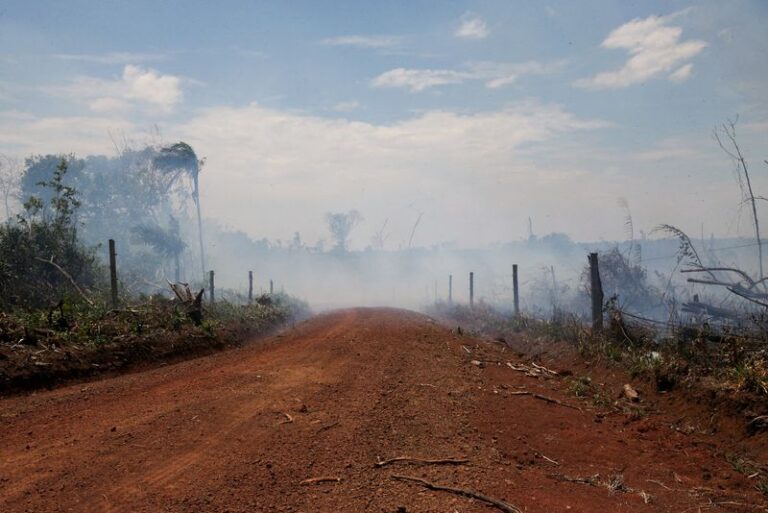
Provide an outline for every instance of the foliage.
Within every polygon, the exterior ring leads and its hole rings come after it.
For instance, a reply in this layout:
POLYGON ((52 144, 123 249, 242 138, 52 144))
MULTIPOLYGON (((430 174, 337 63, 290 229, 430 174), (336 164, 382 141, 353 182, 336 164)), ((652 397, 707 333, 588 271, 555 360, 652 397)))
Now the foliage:
POLYGON ((80 238, 88 245, 101 245, 111 238, 117 239, 120 257, 121 278, 137 292, 147 291, 146 281, 161 283, 171 266, 176 267, 177 256, 181 265, 192 259, 191 255, 184 257, 190 235, 184 228, 190 224, 189 199, 196 199, 198 190, 197 185, 200 164, 190 146, 183 142, 161 149, 149 146, 137 150, 126 149, 114 157, 90 156, 83 159, 57 155, 34 156, 27 159, 21 183, 21 192, 24 197, 34 196, 42 200, 41 214, 47 217, 52 191, 39 184, 54 172, 59 161, 63 158, 68 161, 68 170, 62 184, 77 189, 81 205, 77 212, 80 238))
POLYGON ((30 196, 24 204, 24 213, 19 215, 16 222, 8 222, 0 227, 0 309, 6 311, 16 308, 30 309, 39 308, 49 308, 61 300, 82 301, 82 290, 93 286, 99 281, 100 271, 92 249, 87 248, 79 242, 77 216, 80 203, 76 189, 65 182, 70 163, 62 157, 51 176, 40 181, 39 186, 46 192, 45 199, 38 196, 30 196))
POLYGON ((325 215, 329 230, 334 241, 334 250, 340 252, 345 252, 347 249, 348 240, 352 230, 362 219, 362 215, 356 210, 351 210, 345 213, 343 212, 329 212, 325 215))
MULTIPOLYGON (((648 312, 652 312, 663 307, 662 298, 662 292, 650 284, 648 279, 647 270, 639 264, 633 262, 616 247, 607 251, 599 252, 598 256, 600 276, 605 297, 614 297, 617 308, 648 312)), ((581 278, 582 290, 589 291, 590 283, 590 269, 586 265, 582 272, 581 278)))

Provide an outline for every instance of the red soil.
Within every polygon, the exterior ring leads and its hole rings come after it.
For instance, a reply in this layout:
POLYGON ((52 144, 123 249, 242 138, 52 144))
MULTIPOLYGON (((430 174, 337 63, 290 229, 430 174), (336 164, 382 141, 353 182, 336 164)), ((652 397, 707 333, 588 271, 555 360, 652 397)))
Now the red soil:
POLYGON ((735 470, 722 456, 720 435, 679 430, 679 416, 660 407, 636 420, 609 407, 598 408, 572 394, 569 378, 540 379, 510 369, 505 362, 527 363, 508 348, 455 334, 422 315, 395 310, 356 309, 319 316, 267 341, 158 369, 45 392, 0 400, 0 512, 87 511, 336 512, 490 512, 498 509, 473 499, 392 479, 393 474, 419 477, 440 485, 474 490, 532 512, 764 511, 766 503, 751 479, 735 470), (419 465, 400 462, 376 468, 375 461, 399 456, 469 459, 461 465, 419 465), (304 479, 333 476, 341 481, 301 485, 304 479), (524 390, 561 401, 554 405, 531 395, 513 395, 524 390), (577 478, 591 478, 591 484, 573 481, 577 478), (613 478, 618 490, 605 486, 613 478))

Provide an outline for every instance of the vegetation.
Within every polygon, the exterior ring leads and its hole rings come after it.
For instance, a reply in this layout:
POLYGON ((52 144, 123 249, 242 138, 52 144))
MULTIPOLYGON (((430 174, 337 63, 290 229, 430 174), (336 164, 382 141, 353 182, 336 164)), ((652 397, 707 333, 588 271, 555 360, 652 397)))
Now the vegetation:
MULTIPOLYGON (((193 316, 183 301, 168 299, 169 290, 165 295, 123 294, 121 309, 112 309, 107 302, 109 287, 104 266, 96 257, 96 248, 83 240, 83 226, 92 219, 94 204, 85 205, 75 184, 87 184, 84 175, 74 178, 68 174, 72 168, 83 170, 83 164, 72 157, 62 157, 52 169, 50 158, 31 159, 22 186, 35 191, 23 203, 23 212, 0 226, 0 391, 52 384, 61 380, 89 375, 107 369, 119 369, 149 360, 161 360, 240 343, 250 334, 263 333, 307 315, 308 306, 284 294, 265 295, 248 304, 246 299, 222 289, 221 295, 232 299, 205 306, 193 316), (32 187, 29 182, 34 178, 38 180, 32 187)), ((155 224, 137 225, 131 230, 134 236, 164 259, 174 261, 178 277, 180 255, 186 246, 180 235, 178 224, 172 216, 168 229, 155 224)), ((177 178, 165 182, 166 193, 177 178)))

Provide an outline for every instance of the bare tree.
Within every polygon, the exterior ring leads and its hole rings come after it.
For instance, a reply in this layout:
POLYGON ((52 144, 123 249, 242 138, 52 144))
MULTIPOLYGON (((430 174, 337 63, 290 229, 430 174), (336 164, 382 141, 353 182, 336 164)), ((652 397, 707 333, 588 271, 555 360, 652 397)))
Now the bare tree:
POLYGON ((345 213, 343 212, 328 212, 325 217, 331 235, 335 242, 334 250, 342 252, 346 251, 349 237, 355 226, 363 219, 361 214, 356 210, 351 210, 345 213))
POLYGON ((372 238, 372 247, 377 250, 383 250, 385 241, 388 236, 389 235, 384 232, 388 224, 388 218, 386 218, 381 228, 376 232, 372 238))
POLYGON ((747 162, 736 139, 736 125, 738 118, 734 120, 728 120, 719 127, 714 130, 714 136, 720 147, 734 162, 737 176, 744 202, 748 202, 751 208, 758 254, 758 258, 759 280, 764 279, 763 262, 763 253, 759 222, 756 204, 757 199, 753 191, 750 177, 747 162))
POLYGON ((22 167, 17 159, 0 154, 0 193, 3 199, 5 210, 5 216, 6 220, 11 218, 12 214, 10 206, 10 200, 17 197, 20 191, 20 183, 22 171, 22 167))

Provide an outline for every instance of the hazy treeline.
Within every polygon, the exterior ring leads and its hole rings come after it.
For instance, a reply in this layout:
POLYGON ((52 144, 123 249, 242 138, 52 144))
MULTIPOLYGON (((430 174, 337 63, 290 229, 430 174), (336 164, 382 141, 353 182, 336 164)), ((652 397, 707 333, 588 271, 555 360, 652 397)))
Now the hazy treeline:
MULTIPOLYGON (((453 275, 453 301, 468 301, 468 272, 475 272, 475 298, 497 306, 512 308, 512 263, 520 267, 521 308, 535 315, 551 316, 563 311, 587 316, 589 302, 585 268, 589 251, 599 251, 606 298, 614 297, 617 305, 629 311, 659 319, 669 318, 670 312, 697 293, 703 298, 723 302, 721 291, 692 286, 677 272, 683 265, 678 238, 648 238, 643 232, 640 239, 621 242, 580 243, 572 241, 567 234, 556 233, 474 249, 460 249, 447 244, 387 251, 374 234, 354 233, 364 212, 329 212, 324 216, 328 229, 328 241, 305 242, 300 235, 300 228, 284 240, 272 241, 225 228, 210 218, 198 226, 199 198, 196 180, 203 164, 189 145, 179 143, 167 146, 149 146, 139 149, 125 149, 114 156, 45 155, 26 158, 15 194, 22 205, 31 197, 39 198, 38 215, 42 220, 53 216, 55 189, 45 185, 64 160, 67 168, 60 182, 75 192, 77 204, 71 213, 72 234, 101 261, 106 260, 106 240, 117 239, 120 281, 127 293, 169 293, 165 280, 189 282, 198 287, 207 286, 204 270, 214 269, 221 297, 246 292, 248 271, 254 271, 256 292, 268 290, 270 279, 276 288, 301 297, 318 309, 356 305, 386 305, 419 308, 436 301, 448 301, 448 275, 453 275), (367 239, 373 241, 363 250, 349 250, 348 241, 353 233, 356 240, 367 239)), ((756 268, 753 239, 715 239, 711 237, 694 241, 705 265, 723 262, 743 270, 756 268)))

